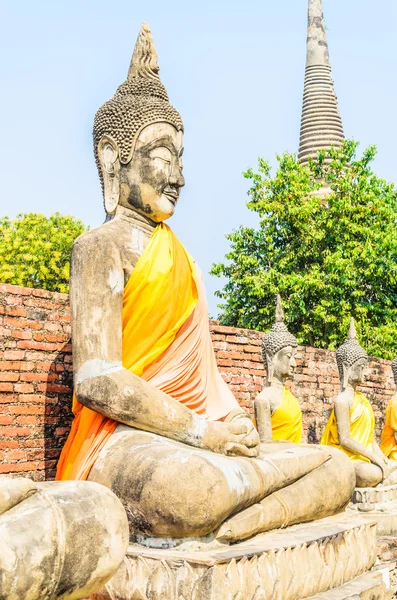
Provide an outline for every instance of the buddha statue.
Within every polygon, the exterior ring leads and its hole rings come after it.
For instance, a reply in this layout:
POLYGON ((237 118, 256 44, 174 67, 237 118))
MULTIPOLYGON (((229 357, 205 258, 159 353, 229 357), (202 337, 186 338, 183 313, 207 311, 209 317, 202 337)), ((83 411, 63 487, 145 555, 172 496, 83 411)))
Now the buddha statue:
MULTIPOLYGON (((382 432, 380 448, 386 457, 392 460, 397 460, 397 390, 386 409, 385 424, 382 432)), ((395 384, 397 387, 397 356, 392 362, 392 370, 395 384)))
POLYGON ((28 479, 0 476, 0 599, 5 600, 47 600, 84 598, 100 589, 116 572, 124 557, 128 542, 128 525, 125 511, 116 496, 104 487, 90 482, 36 483, 28 479))
POLYGON ((94 149, 103 191, 107 218, 105 224, 80 236, 74 244, 70 288, 75 386, 73 427, 58 463, 57 479, 87 479, 107 486, 120 498, 128 515, 131 540, 154 547, 169 547, 189 538, 212 537, 214 542, 228 543, 245 539, 259 532, 332 515, 345 508, 355 484, 354 469, 344 453, 332 449, 292 444, 261 444, 252 420, 240 407, 218 371, 209 332, 207 305, 202 277, 196 264, 165 222, 174 214, 184 182, 182 169, 183 125, 179 113, 170 105, 165 88, 160 80, 157 58, 149 28, 144 23, 139 34, 126 81, 98 111, 94 123, 94 149))
POLYGON ((357 487, 363 488, 376 486, 381 483, 385 485, 397 483, 397 461, 392 461, 386 458, 377 444, 374 436, 375 428, 375 416, 369 400, 357 389, 365 380, 368 369, 368 355, 358 342, 354 320, 351 319, 347 340, 336 350, 336 357, 340 378, 341 388, 320 443, 340 449, 351 459, 355 469, 357 481, 357 487))
POLYGON ((262 339, 262 352, 267 374, 266 386, 255 400, 255 412, 258 432, 261 442, 268 442, 273 440, 294 442, 298 444, 302 442, 302 433, 303 429, 301 408, 297 399, 285 385, 286 381, 292 376, 296 365, 295 358, 297 347, 297 340, 288 330, 284 322, 284 314, 280 296, 278 294, 277 299, 275 323, 270 331, 262 339))

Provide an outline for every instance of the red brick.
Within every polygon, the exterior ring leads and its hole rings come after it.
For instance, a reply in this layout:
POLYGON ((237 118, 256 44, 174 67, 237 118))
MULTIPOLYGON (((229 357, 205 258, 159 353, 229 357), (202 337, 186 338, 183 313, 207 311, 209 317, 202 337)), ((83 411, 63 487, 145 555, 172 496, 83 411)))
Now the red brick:
POLYGON ((23 381, 27 382, 42 381, 55 381, 57 376, 55 374, 43 373, 22 373, 20 376, 20 380, 23 381))
POLYGON ((13 384, 11 383, 0 383, 0 392, 13 392, 13 384))
POLYGON ((14 418, 11 416, 4 416, 0 415, 0 425, 13 425, 14 423, 14 418))
POLYGON ((26 317, 27 312, 25 308, 20 306, 7 306, 2 308, 4 308, 4 314, 8 315, 9 316, 22 317, 26 317))
POLYGON ((19 329, 16 329, 12 330, 12 337, 17 339, 24 340, 31 340, 33 336, 32 332, 28 330, 19 329))
MULTIPOLYGON (((28 416, 20 416, 16 418, 17 424, 20 425, 36 425, 38 421, 37 420, 37 416, 33 416, 32 415, 28 416)), ((0 425, 1 423, 1 417, 0 419, 0 425)))
POLYGON ((23 340, 25 341, 21 341, 17 344, 19 348, 22 348, 30 350, 32 349, 48 351, 54 351, 58 349, 58 344, 54 343, 42 342, 37 342, 33 340, 23 340))
POLYGON ((23 295, 29 295, 32 293, 32 289, 20 286, 17 286, 9 284, 1 284, 0 287, 0 291, 8 294, 23 295))
POLYGON ((32 384, 22 383, 18 383, 20 384, 15 384, 14 387, 15 392, 22 394, 26 394, 34 392, 34 387, 32 384))
POLYGON ((6 371, 2 371, 4 372, 0 372, 0 382, 15 382, 19 380, 19 373, 10 372, 6 371))
POLYGON ((0 436, 7 437, 13 437, 11 438, 27 436, 31 434, 32 432, 30 429, 21 427, 5 427, 5 426, 0 428, 0 436))
POLYGON ((22 350, 6 350, 4 353, 4 360, 8 360, 12 361, 17 360, 23 360, 26 353, 22 350))

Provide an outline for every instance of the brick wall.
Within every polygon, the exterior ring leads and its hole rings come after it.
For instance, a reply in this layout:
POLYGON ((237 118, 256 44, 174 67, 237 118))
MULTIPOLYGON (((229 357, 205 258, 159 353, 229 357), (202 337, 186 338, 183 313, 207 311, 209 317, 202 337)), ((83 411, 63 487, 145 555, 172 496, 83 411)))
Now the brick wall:
MULTIPOLYGON (((70 427, 71 420, 72 366, 68 296, 47 291, 0 284, 0 474, 25 475, 37 480, 53 479, 56 463, 70 427)), ((261 332, 224 327, 212 321, 210 327, 219 369, 241 405, 249 412, 253 412, 253 400, 264 384, 265 372, 260 353, 261 332)), ((304 428, 307 439, 312 442, 318 441, 328 416, 332 400, 338 392, 339 384, 334 352, 302 347, 298 350, 296 378, 292 386, 300 400, 304 411, 304 428)), ((371 359, 371 377, 363 389, 373 403, 376 413, 378 435, 382 427, 385 407, 393 392, 390 361, 371 359)))

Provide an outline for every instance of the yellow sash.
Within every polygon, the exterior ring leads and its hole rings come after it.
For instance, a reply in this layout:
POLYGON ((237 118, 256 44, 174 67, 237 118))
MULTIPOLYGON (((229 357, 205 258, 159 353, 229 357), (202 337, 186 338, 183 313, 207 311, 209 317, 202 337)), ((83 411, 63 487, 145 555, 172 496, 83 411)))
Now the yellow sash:
POLYGON ((293 442, 298 444, 302 442, 302 411, 299 402, 289 389, 284 387, 281 404, 272 415, 271 419, 272 423, 272 434, 273 440, 281 440, 293 442))
MULTIPOLYGON (((123 331, 122 346, 122 362, 124 367, 140 377, 143 370, 167 350, 174 340, 177 333, 192 313, 198 301, 198 291, 194 261, 167 225, 162 223, 157 226, 137 264, 124 290, 122 320, 123 331)), ((74 395, 73 402, 73 412, 75 416, 70 434, 64 447, 58 465, 57 480, 76 479, 86 479, 100 451, 104 446, 118 423, 82 406, 74 395)))
POLYGON ((385 423, 384 428, 382 432, 381 442, 380 447, 383 453, 389 458, 393 460, 397 460, 397 446, 394 434, 397 429, 397 396, 395 396, 388 405, 386 409, 385 423))
MULTIPOLYGON (((355 392, 353 404, 350 410, 350 437, 354 440, 367 448, 371 446, 374 439, 375 419, 372 407, 367 398, 361 392, 355 392)), ((336 421, 335 412, 333 409, 321 440, 321 444, 335 447, 343 451, 353 460, 358 460, 370 462, 367 458, 346 449, 339 444, 339 440, 336 421)))

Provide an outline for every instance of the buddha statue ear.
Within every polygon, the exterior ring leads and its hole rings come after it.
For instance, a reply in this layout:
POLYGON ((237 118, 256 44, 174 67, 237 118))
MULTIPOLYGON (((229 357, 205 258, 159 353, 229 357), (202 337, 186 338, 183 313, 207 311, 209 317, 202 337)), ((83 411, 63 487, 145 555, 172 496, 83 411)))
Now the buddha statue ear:
POLYGON ((273 378, 274 372, 274 356, 266 352, 266 363, 267 377, 266 375, 267 381, 267 385, 269 386, 273 378))
POLYGON ((108 215, 112 215, 118 206, 120 194, 120 182, 119 177, 120 169, 119 150, 115 141, 110 137, 105 135, 101 139, 98 145, 98 157, 102 172, 105 209, 108 215))
POLYGON ((348 385, 351 368, 349 367, 345 364, 343 364, 343 371, 341 383, 341 387, 342 391, 346 389, 348 385))

